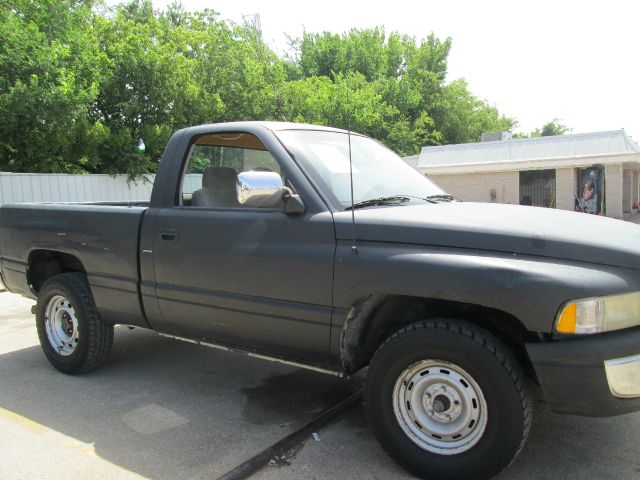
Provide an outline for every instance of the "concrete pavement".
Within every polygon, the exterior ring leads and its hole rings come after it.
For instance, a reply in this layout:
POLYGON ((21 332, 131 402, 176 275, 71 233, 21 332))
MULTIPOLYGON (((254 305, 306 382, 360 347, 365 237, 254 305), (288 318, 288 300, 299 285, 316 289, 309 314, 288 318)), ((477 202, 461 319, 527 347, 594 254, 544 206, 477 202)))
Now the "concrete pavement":
POLYGON ((141 329, 117 328, 113 354, 103 368, 89 374, 72 377, 59 373, 49 365, 40 349, 29 309, 33 302, 5 293, 0 293, 0 446, 0 478, 7 480, 27 478, 135 478, 134 474, 154 479, 216 478, 360 388, 359 380, 346 380, 165 338, 141 329), (93 475, 104 468, 104 475, 93 475))
MULTIPOLYGON (((7 293, 0 293, 0 479, 107 479, 214 479, 315 417, 320 412, 358 390, 362 378, 346 380, 163 338, 149 331, 117 328, 113 355, 103 369, 81 376, 66 376, 53 369, 42 355, 29 309, 33 302, 7 293)), ((640 456, 636 455, 640 439, 640 413, 605 420, 553 415, 538 403, 531 438, 520 456, 500 480, 549 479, 640 479, 640 456)), ((412 478, 388 459, 368 430, 361 405, 318 433, 318 441, 311 438, 284 460, 257 473, 253 479, 309 479, 412 478)))

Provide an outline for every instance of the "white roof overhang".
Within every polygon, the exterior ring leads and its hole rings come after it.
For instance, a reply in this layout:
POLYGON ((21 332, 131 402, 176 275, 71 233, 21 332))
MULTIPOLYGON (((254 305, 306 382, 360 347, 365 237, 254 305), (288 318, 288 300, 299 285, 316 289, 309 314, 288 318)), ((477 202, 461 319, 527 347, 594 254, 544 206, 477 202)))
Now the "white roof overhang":
POLYGON ((574 156, 512 161, 474 162, 443 165, 420 165, 416 167, 421 173, 429 175, 498 172, 567 168, 578 168, 597 165, 624 164, 625 168, 640 170, 640 153, 629 153, 625 154, 601 155, 587 155, 579 157, 574 156))

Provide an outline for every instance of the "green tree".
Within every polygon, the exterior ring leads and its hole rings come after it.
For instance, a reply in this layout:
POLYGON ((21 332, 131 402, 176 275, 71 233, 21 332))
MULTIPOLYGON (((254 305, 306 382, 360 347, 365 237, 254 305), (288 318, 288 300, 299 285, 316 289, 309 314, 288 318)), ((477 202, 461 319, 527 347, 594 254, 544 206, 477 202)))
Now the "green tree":
POLYGON ((479 141, 483 132, 502 131, 510 131, 514 126, 516 121, 500 114, 497 109, 478 99, 469 92, 466 81, 460 79, 444 87, 442 95, 438 97, 434 110, 433 117, 447 143, 466 143, 479 141))
MULTIPOLYGON (((367 83, 367 89, 375 93, 376 105, 369 108, 382 111, 382 118, 369 126, 364 123, 361 132, 378 138, 402 154, 415 154, 425 145, 479 141, 482 131, 510 130, 517 124, 514 120, 503 116, 493 107, 471 94, 464 79, 446 83, 448 57, 451 47, 451 39, 441 40, 432 34, 419 43, 412 37, 392 33, 387 36, 383 29, 352 30, 343 36, 330 33, 315 34, 305 33, 301 39, 292 41, 295 52, 290 61, 294 65, 287 69, 296 82, 300 79, 324 78, 338 84, 353 74, 360 75, 359 89, 363 89, 363 82, 367 83)), ((298 103, 299 108, 309 107, 309 102, 298 103)), ((366 112, 368 107, 361 105, 356 107, 366 112)), ((306 118, 304 110, 298 110, 301 117, 306 118)), ((296 117, 289 112, 287 118, 296 117)), ((309 117, 317 118, 317 112, 309 117)), ((326 97, 319 95, 318 101, 326 97)))
POLYGON ((161 16, 154 12, 150 0, 132 2, 117 8, 113 18, 99 17, 95 25, 101 47, 108 59, 105 75, 91 113, 92 119, 108 128, 109 135, 99 154, 100 168, 102 172, 136 175, 154 171, 168 138, 175 129, 189 125, 192 118, 204 120, 208 113, 222 108, 218 99, 205 94, 202 86, 192 74, 197 65, 197 60, 191 51, 196 39, 190 33, 188 15, 183 16, 179 9, 171 8, 161 16), (145 143, 146 149, 143 153, 136 148, 140 139, 145 143))
POLYGON ((463 79, 447 83, 447 65, 452 39, 441 40, 432 34, 422 41, 394 32, 388 34, 381 28, 355 29, 345 34, 309 33, 291 41, 293 53, 281 59, 263 42, 259 17, 247 17, 238 26, 222 21, 212 9, 189 13, 175 3, 163 11, 154 10, 150 0, 133 0, 112 8, 93 4, 92 0, 7 0, 0 9, 0 166, 3 170, 127 173, 133 177, 155 170, 169 136, 176 129, 195 124, 224 121, 269 119, 326 124, 370 134, 404 155, 417 153, 423 145, 477 141, 483 131, 509 130, 516 122, 501 115, 495 108, 474 96, 463 79), (147 146, 143 152, 137 148, 140 140, 147 146))
POLYGON ((548 136, 552 136, 563 135, 572 131, 572 128, 565 125, 558 119, 554 118, 553 120, 544 124, 542 128, 537 128, 528 134, 524 133, 515 133, 513 138, 534 138, 548 136))
POLYGON ((93 17, 91 1, 54 0, 39 2, 13 0, 2 4, 0 11, 0 169, 11 171, 46 172, 81 172, 94 170, 96 148, 107 134, 102 126, 91 121, 86 117, 91 105, 98 94, 104 57, 98 46, 96 36, 90 27, 93 17))
POLYGON ((571 131, 572 129, 561 123, 560 123, 559 119, 556 118, 551 121, 547 123, 543 126, 539 136, 552 136, 563 135, 571 131))
POLYGON ((223 121, 263 119, 270 114, 277 87, 285 80, 284 68, 281 60, 264 45, 257 20, 249 18, 241 25, 233 27, 220 20, 214 11, 208 10, 192 14, 173 4, 166 12, 154 12, 150 0, 141 0, 117 7, 114 18, 101 18, 98 23, 98 36, 109 59, 107 76, 103 83, 93 111, 94 119, 109 128, 109 139, 101 156, 102 170, 110 173, 126 172, 132 175, 153 171, 156 167, 168 138, 174 130, 190 125, 223 121), (147 145, 146 152, 140 152, 134 148, 140 138, 147 145))

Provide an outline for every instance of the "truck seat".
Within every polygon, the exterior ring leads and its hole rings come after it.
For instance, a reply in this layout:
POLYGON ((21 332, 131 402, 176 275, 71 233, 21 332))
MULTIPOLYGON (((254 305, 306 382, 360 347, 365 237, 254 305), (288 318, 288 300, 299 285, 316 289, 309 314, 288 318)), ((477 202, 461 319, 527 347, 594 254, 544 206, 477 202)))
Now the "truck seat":
POLYGON ((236 190, 237 173, 233 168, 227 167, 208 167, 203 171, 202 188, 193 192, 191 205, 202 207, 239 207, 236 190))

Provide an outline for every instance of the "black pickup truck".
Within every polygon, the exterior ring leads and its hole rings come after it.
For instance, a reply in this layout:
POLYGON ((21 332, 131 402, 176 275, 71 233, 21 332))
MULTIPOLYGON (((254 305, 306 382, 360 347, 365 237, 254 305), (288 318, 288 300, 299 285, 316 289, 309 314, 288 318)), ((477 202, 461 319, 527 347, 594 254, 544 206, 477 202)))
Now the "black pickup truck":
POLYGON ((573 212, 518 206, 458 202, 373 139, 333 128, 283 123, 245 122, 192 127, 175 132, 165 149, 149 203, 55 204, 5 205, 0 210, 1 279, 9 290, 38 300, 34 312, 42 349, 55 368, 72 375, 100 367, 111 351, 115 323, 136 326, 200 344, 238 351, 346 377, 368 366, 364 400, 372 430, 390 456, 413 473, 427 478, 488 478, 506 468, 524 444, 532 421, 531 387, 537 383, 552 411, 591 416, 613 415, 640 410, 640 226, 573 212))

